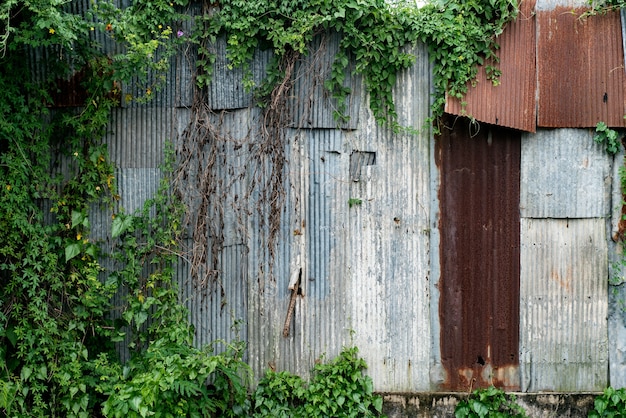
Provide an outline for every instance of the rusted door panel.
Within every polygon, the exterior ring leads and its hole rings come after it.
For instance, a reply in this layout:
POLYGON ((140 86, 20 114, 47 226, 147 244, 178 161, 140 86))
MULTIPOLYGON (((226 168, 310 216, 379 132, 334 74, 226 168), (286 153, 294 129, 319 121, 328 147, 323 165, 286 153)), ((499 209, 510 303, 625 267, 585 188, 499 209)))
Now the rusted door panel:
POLYGON ((448 377, 442 389, 459 390, 493 385, 511 390, 519 389, 519 273, 520 223, 519 219, 520 157, 520 132, 485 124, 473 125, 465 118, 448 119, 448 126, 455 125, 453 130, 444 129, 437 141, 437 162, 441 175, 440 201, 441 269, 440 291, 441 357, 448 377))

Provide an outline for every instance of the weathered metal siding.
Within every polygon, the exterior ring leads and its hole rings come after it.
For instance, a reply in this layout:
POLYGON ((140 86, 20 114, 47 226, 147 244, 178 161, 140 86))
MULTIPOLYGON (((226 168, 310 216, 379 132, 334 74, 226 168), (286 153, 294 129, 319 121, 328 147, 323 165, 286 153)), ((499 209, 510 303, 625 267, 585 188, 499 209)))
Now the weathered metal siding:
POLYGON ((537 219, 523 218, 521 228, 521 314, 520 327, 522 331, 520 344, 522 391, 600 391, 608 384, 607 299, 607 250, 605 222, 603 218, 573 219, 537 219))
MULTIPOLYGON (((362 166, 359 182, 349 181, 349 197, 361 199, 362 204, 348 208, 350 233, 348 240, 350 283, 349 296, 351 324, 356 333, 354 338, 369 366, 368 372, 372 377, 378 390, 401 391, 416 391, 430 389, 428 376, 431 338, 429 303, 430 273, 429 269, 430 239, 429 204, 431 197, 429 187, 429 136, 427 130, 418 135, 394 134, 378 126, 369 113, 359 119, 365 121, 345 145, 355 150, 375 153, 375 165, 362 166)), ((417 128, 422 128, 428 113, 430 85, 430 67, 424 47, 420 46, 415 52, 417 60, 415 66, 399 76, 395 93, 401 122, 417 128)))
POLYGON ((521 264, 520 365, 523 391, 556 390, 570 391, 597 390, 608 384, 607 297, 608 254, 607 245, 607 217, 610 213, 611 161, 602 148, 593 142, 590 131, 585 130, 563 129, 559 130, 541 130, 535 135, 524 135, 522 141, 521 264))
POLYGON ((520 132, 487 125, 476 126, 465 119, 455 121, 451 118, 452 131, 445 128, 438 140, 437 159, 441 174, 441 185, 439 196, 441 204, 440 235, 440 254, 441 270, 439 311, 441 323, 441 360, 447 375, 441 386, 447 389, 462 390, 493 385, 511 390, 519 388, 518 354, 519 334, 519 243, 520 132))
POLYGON ((502 71, 501 84, 493 88, 486 79, 484 70, 480 69, 475 88, 471 87, 463 101, 468 102, 465 108, 458 99, 447 98, 446 111, 453 114, 471 116, 481 121, 533 132, 539 127, 595 127, 597 122, 602 121, 613 127, 625 127, 626 121, 622 118, 626 110, 626 73, 624 69, 624 52, 622 44, 622 29, 619 13, 615 12, 580 18, 588 6, 584 1, 558 1, 521 1, 519 18, 508 25, 499 39, 501 48, 497 53, 500 58, 499 67, 502 71))
POLYGON ((338 121, 334 113, 339 110, 339 104, 324 87, 324 82, 330 78, 333 62, 338 51, 340 38, 338 34, 324 34, 316 37, 305 56, 296 64, 294 82, 294 89, 297 93, 291 97, 289 109, 293 112, 291 116, 293 126, 301 128, 333 128, 356 129, 359 118, 359 109, 361 101, 362 76, 350 74, 354 70, 355 62, 350 62, 345 74, 344 87, 349 88, 351 92, 346 99, 345 106, 346 115, 350 119, 346 122, 338 121))
MULTIPOLYGON (((428 180, 428 135, 395 134, 377 126, 368 109, 361 107, 357 129, 352 132, 334 129, 289 130, 287 196, 279 245, 274 267, 275 281, 271 282, 259 266, 267 267, 270 261, 264 251, 265 242, 258 243, 260 223, 252 216, 250 230, 249 357, 257 375, 270 366, 280 370, 286 369, 307 376, 316 359, 323 355, 334 357, 344 345, 355 343, 369 366, 367 373, 374 379, 377 390, 424 390, 430 388, 428 379, 430 320, 428 306, 429 203, 428 180), (288 328, 288 337, 283 335, 291 295, 290 284, 301 269, 301 294, 297 296, 294 314, 288 328), (360 160, 358 179, 353 176, 354 156, 366 152, 373 157, 360 160)), ((417 65, 399 77, 398 86, 410 94, 398 94, 400 112, 406 123, 419 128, 426 120, 430 91, 429 74, 430 68, 424 47, 417 49, 417 65)), ((329 115, 322 113, 320 123, 325 126, 329 115)))
POLYGON ((603 121, 610 126, 626 126, 623 116, 626 110, 624 91, 626 84, 620 15, 616 12, 610 12, 605 15, 600 14, 586 19, 578 18, 586 9, 573 10, 566 7, 556 7, 551 11, 537 11, 537 63, 538 85, 538 126, 547 127, 595 127, 597 122, 603 121))
POLYGON ((520 2, 520 8, 518 18, 507 25, 504 32, 496 39, 500 47, 496 54, 500 59, 496 66, 503 72, 499 80, 499 85, 495 86, 487 78, 484 67, 480 67, 476 81, 476 85, 469 87, 466 97, 461 100, 451 97, 447 97, 445 112, 453 114, 470 116, 481 122, 532 132, 536 131, 536 58, 535 53, 536 35, 534 10, 535 0, 525 0, 520 2), (466 102, 466 106, 462 106, 462 102, 466 102))
POLYGON ((525 135, 522 144, 523 163, 522 167, 520 211, 522 217, 533 218, 582 218, 605 217, 610 213, 611 167, 612 162, 607 155, 602 146, 593 142, 593 134, 591 130, 560 129, 556 130, 541 130, 535 135, 525 135))

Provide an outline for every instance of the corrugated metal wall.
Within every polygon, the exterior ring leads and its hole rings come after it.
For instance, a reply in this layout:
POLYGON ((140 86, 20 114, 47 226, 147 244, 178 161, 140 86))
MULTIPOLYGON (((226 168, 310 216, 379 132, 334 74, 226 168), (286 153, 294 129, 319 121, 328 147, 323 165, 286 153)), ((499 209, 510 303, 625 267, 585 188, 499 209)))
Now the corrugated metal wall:
POLYGON ((591 131, 569 129, 541 130, 534 134, 524 135, 522 140, 521 203, 521 273, 520 356, 523 391, 553 390, 558 391, 600 390, 608 384, 607 288, 608 282, 607 218, 610 214, 611 166, 612 160, 601 147, 593 142, 591 131))
MULTIPOLYGON (((346 79, 353 92, 347 107, 352 119, 338 128, 332 117, 334 104, 320 88, 337 46, 336 36, 317 37, 307 58, 298 63, 294 94, 290 100, 291 122, 285 133, 284 201, 275 257, 268 255, 267 218, 256 209, 261 195, 255 185, 273 176, 271 161, 255 158, 252 153, 258 141, 261 111, 251 106, 253 98, 241 88, 241 71, 227 69, 222 40, 215 47, 218 54, 213 82, 206 91, 209 113, 201 115, 218 130, 220 141, 205 144, 197 152, 197 164, 214 157, 214 192, 222 196, 221 204, 211 205, 208 220, 219 224, 219 236, 207 235, 206 269, 218 268, 217 280, 202 281, 191 276, 188 261, 182 258, 177 271, 181 295, 188 307, 199 344, 240 338, 248 343, 246 357, 258 377, 269 367, 307 376, 316 359, 335 356, 343 345, 356 344, 367 362, 377 391, 420 391, 442 388, 445 381, 441 355, 439 216, 440 173, 434 163, 435 146, 426 122, 431 98, 431 69, 425 48, 415 47, 416 65, 399 76, 395 93, 401 123, 422 130, 418 133, 392 133, 374 122, 358 77, 346 79), (293 315, 288 319, 291 300, 295 300, 293 315), (220 250, 214 254, 209 250, 215 242, 220 250)), ((522 135, 520 194, 520 359, 521 390, 597 390, 609 383, 625 382, 626 322, 618 296, 607 297, 608 258, 616 250, 610 239, 610 214, 621 201, 615 176, 617 166, 592 139, 590 130, 546 130, 522 135), (610 329, 605 318, 611 313, 610 329)), ((127 102, 113 112, 106 138, 112 160, 116 163, 122 206, 128 211, 136 210, 157 190, 165 142, 171 140, 180 147, 186 131, 198 118, 193 92, 194 51, 189 48, 175 57, 164 88, 147 104, 127 102)), ((95 208, 90 218, 93 237, 108 240, 111 215, 95 208)), ((253 79, 260 80, 272 56, 259 51, 252 66, 253 79)), ((46 58, 36 50, 32 56, 34 69, 46 58)), ((122 96, 139 93, 133 85, 123 87, 122 96)), ((190 231, 186 240, 191 248, 194 234, 190 231)))
POLYGON ((520 132, 495 126, 471 124, 468 119, 456 120, 450 116, 447 125, 455 128, 445 129, 437 138, 437 163, 440 168, 442 181, 439 193, 441 211, 440 230, 441 242, 439 247, 441 268, 439 287, 441 294, 440 302, 441 342, 442 363, 446 370, 446 378, 442 387, 461 391, 493 385, 511 390, 519 390, 519 308, 520 240, 519 207, 520 185, 520 132))

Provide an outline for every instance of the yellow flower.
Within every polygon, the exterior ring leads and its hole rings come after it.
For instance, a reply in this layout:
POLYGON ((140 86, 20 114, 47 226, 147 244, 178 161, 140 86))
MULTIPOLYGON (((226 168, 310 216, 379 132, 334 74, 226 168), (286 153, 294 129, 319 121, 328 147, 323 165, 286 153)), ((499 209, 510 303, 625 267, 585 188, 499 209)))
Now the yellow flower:
POLYGON ((11 190, 12 186, 9 184, 6 185, 6 190, 9 191, 11 190))
POLYGON ((162 25, 159 24, 158 27, 158 29, 162 29, 162 25))
POLYGON ((96 29, 92 26, 91 28, 90 26, 90 30, 93 31, 96 29))
POLYGON ((81 232, 80 234, 79 232, 76 237, 77 240, 81 240, 82 236, 81 232))
POLYGON ((54 34, 55 32, 56 31, 52 28, 50 28, 49 31, 50 34, 54 34))
POLYGON ((96 191, 100 191, 100 186, 96 186, 95 189, 96 191))
POLYGON ((151 95, 152 92, 150 88, 147 88, 146 93, 147 95, 151 95))
POLYGON ((78 157, 79 153, 78 155, 78 152, 74 152, 73 156, 74 155, 76 157, 78 157))

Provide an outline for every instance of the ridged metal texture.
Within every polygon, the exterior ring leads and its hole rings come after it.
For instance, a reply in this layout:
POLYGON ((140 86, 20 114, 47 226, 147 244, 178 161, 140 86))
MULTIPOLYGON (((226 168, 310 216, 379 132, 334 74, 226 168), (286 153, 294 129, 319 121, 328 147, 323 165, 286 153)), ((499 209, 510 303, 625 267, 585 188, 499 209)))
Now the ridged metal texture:
POLYGON ((339 34, 322 34, 315 38, 308 50, 296 66, 294 81, 294 90, 290 105, 293 126, 301 128, 334 128, 355 129, 357 126, 361 101, 361 95, 362 77, 350 74, 354 69, 354 62, 350 62, 345 74, 344 87, 349 88, 351 92, 346 99, 345 106, 345 115, 349 118, 347 122, 340 121, 334 113, 339 110, 339 104, 324 87, 324 82, 330 78, 333 63, 339 48, 339 34))
POLYGON ((521 223, 521 266, 520 365, 523 391, 599 391, 608 385, 607 298, 607 248, 605 219, 599 218, 575 219, 538 219, 522 218, 521 223))
POLYGON ((570 391, 599 390, 608 383, 607 296, 607 220, 611 211, 611 178, 612 162, 603 149, 592 141, 592 133, 586 130, 561 129, 557 130, 540 130, 534 135, 524 135, 522 142, 521 256, 520 365, 523 391, 557 390, 570 391))
POLYGON ((479 71, 477 88, 470 88, 465 99, 468 105, 464 108, 459 100, 448 98, 446 112, 459 115, 466 114, 478 120, 535 133, 537 127, 595 127, 600 120, 613 127, 625 127, 626 123, 623 116, 626 111, 626 73, 624 69, 624 52, 622 44, 622 28, 619 12, 594 15, 581 20, 580 15, 587 11, 584 2, 538 2, 534 8, 533 1, 521 2, 519 18, 507 26, 500 38, 499 67, 502 71, 501 85, 493 88, 486 79, 484 69, 479 71))
MULTIPOLYGON (((355 343, 368 364, 368 372, 380 390, 426 390, 429 386, 427 373, 430 338, 428 307, 428 137, 424 135, 397 135, 378 127, 368 111, 362 108, 357 131, 352 132, 330 129, 292 130, 289 136, 287 198, 275 267, 275 282, 271 281, 260 267, 266 267, 269 260, 264 252, 265 241, 258 244, 259 234, 253 233, 250 240, 249 349, 249 360, 257 374, 270 366, 278 370, 288 369, 307 377, 316 359, 323 355, 333 357, 343 345, 355 343), (287 338, 283 336, 283 327, 288 311, 292 280, 301 273, 301 286, 287 338), (375 159, 362 159, 358 181, 350 176, 351 157, 356 152, 375 154, 375 159)), ((416 127, 424 124, 430 88, 428 75, 430 67, 423 47, 417 50, 417 66, 399 76, 399 84, 407 94, 398 95, 403 122, 416 127)), ((251 221, 250 231, 258 231, 261 225, 256 214, 251 221)))
POLYGON ((611 169, 612 161, 608 158, 603 146, 593 142, 593 134, 590 130, 561 129, 557 130, 542 130, 533 135, 526 135, 522 143, 522 183, 520 203, 520 213, 522 217, 533 218, 582 218, 605 217, 610 214, 611 169))
POLYGON ((487 77, 484 67, 479 68, 475 87, 470 86, 466 96, 461 100, 451 97, 447 97, 445 112, 457 115, 467 115, 479 121, 506 127, 532 132, 536 131, 536 76, 534 0, 524 0, 520 2, 520 8, 518 18, 507 25, 504 32, 496 39, 500 47, 496 54, 499 58, 499 63, 495 64, 503 72, 499 80, 499 85, 495 86, 487 77))
POLYGON ((619 127, 626 126, 623 116, 626 110, 625 105, 626 72, 624 70, 624 56, 622 44, 622 30, 619 12, 612 12, 583 19, 578 18, 586 9, 573 9, 565 7, 557 7, 551 11, 537 11, 537 26, 538 126, 547 127, 595 127, 599 121, 604 121, 608 126, 619 127))
POLYGON ((441 359, 447 377, 440 387, 453 390, 465 390, 493 385, 510 390, 519 390, 518 350, 519 344, 519 217, 520 171, 520 132, 493 126, 470 124, 467 119, 455 120, 451 116, 448 121, 453 130, 444 129, 437 141, 437 161, 441 172, 440 203, 440 258, 441 268, 439 312, 441 324, 441 359))
POLYGON ((258 85, 264 78, 267 66, 273 55, 272 50, 256 50, 254 58, 247 69, 241 67, 231 68, 226 53, 226 39, 220 37, 217 42, 211 48, 215 55, 215 62, 213 68, 213 74, 207 90, 207 103, 211 109, 216 110, 245 108, 253 104, 253 95, 252 91, 246 91, 243 82, 246 76, 246 71, 249 71, 251 75, 251 81, 258 85))

